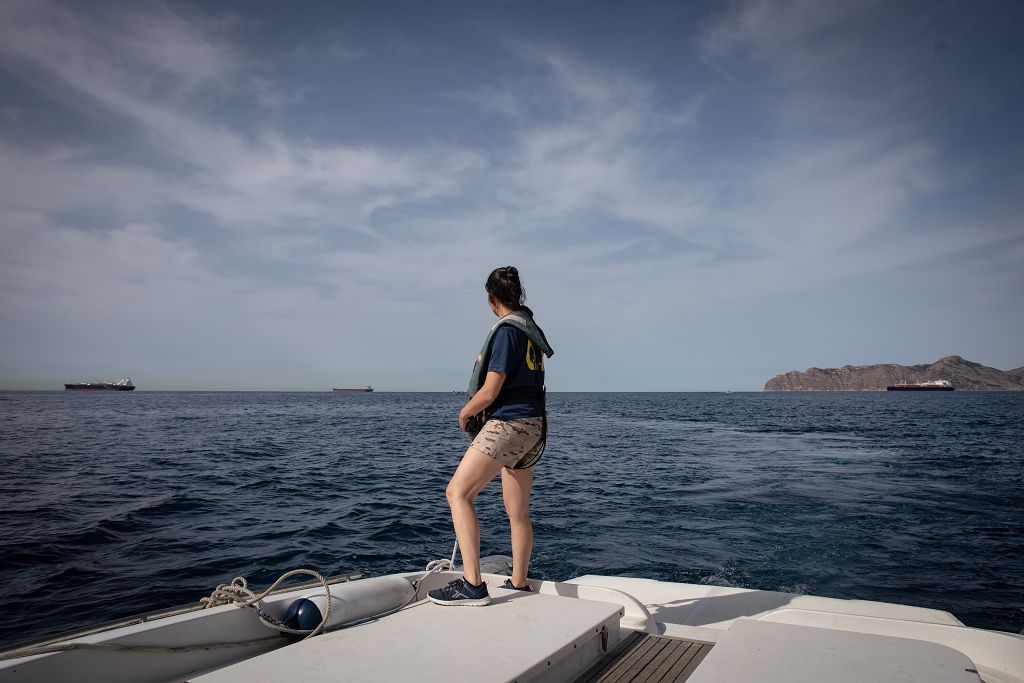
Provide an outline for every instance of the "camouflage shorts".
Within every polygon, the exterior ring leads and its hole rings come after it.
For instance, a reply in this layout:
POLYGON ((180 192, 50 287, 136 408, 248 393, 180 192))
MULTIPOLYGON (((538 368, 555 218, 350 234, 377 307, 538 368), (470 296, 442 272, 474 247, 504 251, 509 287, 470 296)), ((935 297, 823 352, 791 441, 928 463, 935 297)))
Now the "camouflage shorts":
POLYGON ((542 425, 542 418, 535 417, 507 421, 492 419, 488 420, 472 442, 472 447, 495 459, 505 466, 511 468, 521 463, 527 463, 533 458, 541 447, 542 425))

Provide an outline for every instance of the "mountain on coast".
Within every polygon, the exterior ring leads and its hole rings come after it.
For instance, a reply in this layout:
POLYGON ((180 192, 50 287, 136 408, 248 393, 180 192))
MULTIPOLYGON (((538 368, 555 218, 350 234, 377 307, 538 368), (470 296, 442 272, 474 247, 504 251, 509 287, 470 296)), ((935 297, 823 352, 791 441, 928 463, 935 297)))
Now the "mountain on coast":
POLYGON ((764 391, 885 391, 888 385, 907 383, 917 383, 934 380, 949 380, 957 390, 978 391, 1024 391, 1024 367, 1003 371, 966 360, 954 355, 944 357, 929 365, 904 366, 895 364, 883 364, 859 366, 847 365, 836 369, 809 368, 803 372, 791 371, 774 377, 764 384, 764 391))

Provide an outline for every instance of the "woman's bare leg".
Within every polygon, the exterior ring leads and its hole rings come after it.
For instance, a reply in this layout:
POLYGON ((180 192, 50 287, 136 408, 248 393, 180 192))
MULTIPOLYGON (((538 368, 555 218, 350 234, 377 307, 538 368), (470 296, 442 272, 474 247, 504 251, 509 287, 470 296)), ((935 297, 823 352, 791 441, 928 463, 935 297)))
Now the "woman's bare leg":
POLYGON ((480 563, 480 532, 478 519, 473 503, 476 497, 494 477, 502 466, 498 461, 470 446, 447 487, 446 496, 451 510, 452 518, 462 560, 465 579, 475 585, 481 584, 480 563))
POLYGON ((514 586, 521 587, 527 583, 528 570, 532 549, 532 526, 529 514, 529 501, 533 478, 533 468, 513 470, 502 468, 503 498, 510 523, 513 564, 512 582, 514 586))

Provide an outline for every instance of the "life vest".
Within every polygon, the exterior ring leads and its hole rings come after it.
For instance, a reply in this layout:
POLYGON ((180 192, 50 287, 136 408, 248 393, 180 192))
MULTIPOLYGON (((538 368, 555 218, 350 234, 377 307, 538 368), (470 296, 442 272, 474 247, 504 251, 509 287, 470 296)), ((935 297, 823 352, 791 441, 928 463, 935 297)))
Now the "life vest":
MULTIPOLYGON (((528 310, 520 310, 500 318, 491 328, 476 359, 471 376, 467 393, 470 398, 484 385, 494 335, 501 326, 509 325, 522 331, 537 350, 549 358, 555 355, 543 332, 533 320, 528 310)), ((542 415, 542 429, 539 448, 529 462, 522 463, 511 469, 525 469, 533 466, 538 462, 546 448, 547 431, 546 392, 545 387, 521 386, 523 387, 502 388, 492 405, 499 404, 509 398, 534 400, 540 407, 542 415)), ((482 417, 478 429, 482 426, 484 420, 489 419, 489 414, 485 408, 482 417)))
POLYGON ((538 350, 548 357, 552 357, 554 353, 543 332, 526 311, 520 310, 509 314, 501 318, 492 326, 476 359, 471 375, 467 391, 470 398, 484 385, 494 335, 500 326, 507 325, 520 329, 538 350))

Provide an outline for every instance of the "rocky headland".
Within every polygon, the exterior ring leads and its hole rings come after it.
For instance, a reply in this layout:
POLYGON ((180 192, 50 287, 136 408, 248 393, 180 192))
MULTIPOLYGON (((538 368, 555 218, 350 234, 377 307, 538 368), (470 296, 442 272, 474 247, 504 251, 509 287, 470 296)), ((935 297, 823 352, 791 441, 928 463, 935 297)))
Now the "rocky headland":
POLYGON ((949 380, 958 391, 1024 391, 1024 367, 1003 371, 966 360, 955 355, 944 357, 929 365, 904 366, 895 364, 884 364, 857 366, 847 365, 840 368, 810 368, 802 372, 792 371, 774 377, 764 384, 764 391, 885 391, 888 385, 907 383, 918 383, 934 380, 949 380))

